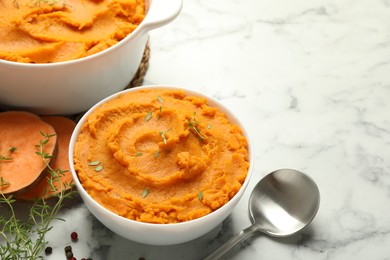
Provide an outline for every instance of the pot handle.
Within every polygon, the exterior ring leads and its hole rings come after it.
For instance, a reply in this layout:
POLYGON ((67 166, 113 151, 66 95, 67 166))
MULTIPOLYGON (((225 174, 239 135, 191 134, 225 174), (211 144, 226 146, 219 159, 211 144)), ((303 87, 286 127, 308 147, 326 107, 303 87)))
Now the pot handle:
POLYGON ((146 0, 146 10, 148 10, 143 22, 143 27, 148 30, 150 30, 167 24, 176 18, 180 12, 182 8, 182 0, 152 0, 148 3, 146 0))

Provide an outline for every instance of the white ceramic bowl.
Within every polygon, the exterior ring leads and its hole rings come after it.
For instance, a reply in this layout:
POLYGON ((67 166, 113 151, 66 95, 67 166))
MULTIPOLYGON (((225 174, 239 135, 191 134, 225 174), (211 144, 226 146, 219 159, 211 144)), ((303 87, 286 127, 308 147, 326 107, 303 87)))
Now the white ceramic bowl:
POLYGON ((246 188, 251 177, 254 161, 254 152, 252 143, 249 135, 245 127, 233 113, 233 112, 216 100, 197 92, 180 88, 164 86, 143 86, 122 91, 104 99, 89 110, 81 119, 78 123, 71 138, 69 149, 69 158, 73 177, 75 185, 84 203, 98 220, 114 232, 128 239, 141 243, 157 245, 169 245, 187 242, 205 234, 217 227, 233 210, 241 198, 246 188), (216 107, 226 115, 230 121, 240 126, 248 142, 249 160, 250 164, 247 176, 241 188, 235 196, 226 204, 217 210, 207 215, 200 218, 185 222, 172 224, 155 224, 139 222, 122 217, 108 210, 96 202, 85 190, 79 180, 74 168, 73 153, 74 149, 74 145, 80 132, 81 127, 84 123, 87 116, 99 106, 111 99, 115 98, 121 93, 132 92, 148 88, 157 88, 180 89, 185 90, 188 95, 206 97, 211 106, 216 107))
POLYGON ((134 76, 139 66, 148 38, 148 32, 153 29, 165 25, 174 19, 180 12, 182 5, 182 0, 146 0, 147 14, 139 26, 130 34, 120 42, 101 52, 80 59, 63 62, 44 64, 30 64, 0 60, 0 106, 9 109, 23 109, 42 114, 73 114, 85 111, 102 99, 125 88, 134 76))

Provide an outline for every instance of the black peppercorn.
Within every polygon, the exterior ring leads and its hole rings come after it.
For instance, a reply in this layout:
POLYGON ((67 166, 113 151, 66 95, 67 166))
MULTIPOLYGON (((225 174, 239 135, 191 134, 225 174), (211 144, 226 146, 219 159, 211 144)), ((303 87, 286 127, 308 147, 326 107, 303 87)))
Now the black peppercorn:
POLYGON ((68 259, 73 257, 73 255, 72 251, 67 251, 66 254, 66 256, 68 259))
POLYGON ((52 247, 46 247, 45 250, 46 255, 47 254, 51 254, 52 252, 52 247))
POLYGON ((66 246, 64 250, 66 251, 64 252, 71 252, 72 251, 72 247, 70 246, 66 246))

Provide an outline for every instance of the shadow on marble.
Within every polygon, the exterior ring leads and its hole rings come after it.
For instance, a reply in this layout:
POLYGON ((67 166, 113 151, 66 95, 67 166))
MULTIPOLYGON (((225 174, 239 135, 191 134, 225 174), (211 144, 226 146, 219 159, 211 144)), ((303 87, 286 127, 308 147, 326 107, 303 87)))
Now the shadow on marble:
POLYGON ((211 249, 212 245, 221 243, 219 241, 224 239, 225 236, 230 236, 232 235, 228 228, 230 220, 229 216, 224 222, 208 233, 199 238, 185 243, 168 246, 157 246, 137 243, 126 239, 116 234, 107 228, 91 215, 91 220, 93 223, 93 237, 98 239, 98 246, 90 251, 94 252, 91 255, 94 260, 101 259, 105 259, 109 260, 114 259, 141 259, 150 260, 157 259, 161 260, 184 259, 193 260, 202 259, 211 249))
MULTIPOLYGON (((102 259, 112 260, 113 259, 139 259, 152 260, 156 259, 161 260, 183 259, 190 260, 198 260, 204 257, 230 238, 236 234, 231 229, 232 217, 230 216, 221 224, 211 231, 203 236, 189 242, 170 246, 156 246, 137 243, 126 239, 114 233, 101 224, 100 222, 91 215, 90 217, 93 224, 93 237, 98 239, 97 247, 91 249, 93 260, 102 259)), ((275 241, 279 243, 295 245, 303 244, 312 237, 312 230, 309 226, 301 232, 293 236, 286 238, 276 238, 267 236, 267 238, 275 241)), ((228 259, 233 258, 240 251, 251 245, 253 241, 261 237, 266 237, 262 233, 258 233, 237 245, 222 259, 228 259)))

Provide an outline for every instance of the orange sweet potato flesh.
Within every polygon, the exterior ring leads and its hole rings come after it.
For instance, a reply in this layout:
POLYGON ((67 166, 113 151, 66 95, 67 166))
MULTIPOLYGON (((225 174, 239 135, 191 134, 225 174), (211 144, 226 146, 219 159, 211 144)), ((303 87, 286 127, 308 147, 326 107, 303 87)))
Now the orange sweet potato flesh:
POLYGON ((60 181, 56 181, 53 183, 57 190, 53 190, 50 186, 48 182, 49 174, 37 185, 31 189, 23 193, 17 195, 16 198, 26 200, 32 200, 42 198, 49 198, 61 191, 63 189, 69 189, 70 185, 73 181, 72 175, 71 175, 68 157, 68 148, 72 133, 76 125, 76 123, 68 118, 60 116, 46 116, 41 119, 50 124, 55 130, 57 134, 57 146, 58 150, 57 155, 52 164, 51 163, 51 168, 54 170, 60 169, 61 171, 65 171, 61 177, 60 176, 60 181))
MULTIPOLYGON (((37 145, 46 138, 41 133, 53 135, 55 131, 53 127, 40 119, 37 115, 28 112, 16 111, 0 112, 0 155, 12 159, 8 160, 0 160, 0 177, 1 179, 0 192, 4 194, 18 194, 33 187, 41 181, 46 174, 46 170, 47 166, 42 157, 36 154, 38 150, 37 145), (11 147, 14 147, 14 151, 10 152, 11 147)), ((57 136, 52 136, 46 145, 43 145, 43 151, 50 155, 55 155, 56 149, 57 136)))

